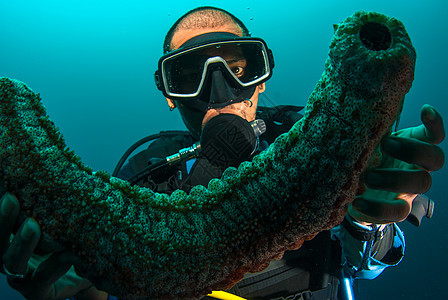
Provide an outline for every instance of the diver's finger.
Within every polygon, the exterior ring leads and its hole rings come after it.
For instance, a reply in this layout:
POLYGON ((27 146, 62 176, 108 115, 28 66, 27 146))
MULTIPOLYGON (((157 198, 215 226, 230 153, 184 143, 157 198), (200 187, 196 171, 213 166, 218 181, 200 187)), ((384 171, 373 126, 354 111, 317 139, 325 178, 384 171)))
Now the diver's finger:
POLYGON ((23 274, 27 271, 29 258, 30 258, 38 243, 40 236, 40 228, 36 221, 31 218, 27 218, 23 223, 14 237, 14 239, 11 244, 8 248, 3 256, 3 261, 8 271, 15 274, 23 274))
POLYGON ((400 199, 388 200, 390 199, 378 199, 368 198, 361 196, 356 198, 352 203, 352 208, 356 211, 354 216, 357 220, 369 222, 377 224, 385 224, 397 222, 404 220, 409 215, 411 208, 408 202, 404 200, 400 199), (355 215, 357 211, 360 215, 355 215))
POLYGON ((406 193, 419 194, 428 191, 431 186, 432 181, 431 176, 427 171, 421 170, 411 170, 389 169, 371 169, 366 172, 366 184, 369 188, 398 193, 406 193))
POLYGON ((49 285, 53 284, 55 282, 67 272, 73 264, 73 255, 68 252, 58 252, 52 254, 49 258, 41 263, 35 271, 32 278, 34 284, 49 285))
POLYGON ((444 163, 444 152, 440 147, 432 144, 415 139, 402 137, 390 136, 384 140, 381 146, 382 150, 387 154, 395 158, 410 164, 415 164, 427 170, 432 171, 440 169, 444 163))
POLYGON ((413 127, 411 136, 420 140, 434 144, 438 144, 445 139, 445 133, 442 116, 431 106, 426 104, 421 108, 421 119, 424 124, 414 128, 413 127))
POLYGON ((12 230, 19 212, 19 205, 18 201, 15 196, 9 193, 5 193, 0 200, 0 258, 4 254, 7 248, 9 247, 12 230))

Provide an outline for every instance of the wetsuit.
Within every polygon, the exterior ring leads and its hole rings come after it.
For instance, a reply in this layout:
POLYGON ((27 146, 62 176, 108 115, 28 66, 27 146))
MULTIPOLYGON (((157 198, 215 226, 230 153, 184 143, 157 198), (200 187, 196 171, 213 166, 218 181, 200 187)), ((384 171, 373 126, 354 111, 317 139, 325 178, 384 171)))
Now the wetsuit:
MULTIPOLYGON (((379 275, 386 267, 398 264, 404 255, 404 238, 397 225, 377 226, 363 226, 355 222, 348 215, 342 224, 329 231, 320 232, 313 240, 304 243, 300 249, 293 251, 287 251, 280 261, 272 261, 268 268, 261 272, 252 274, 246 274, 243 280, 227 292, 249 299, 312 299, 316 300, 325 299, 342 299, 337 296, 342 268, 346 276, 352 279, 361 278, 373 279, 379 275)), ((182 163, 177 166, 161 169, 148 178, 137 183, 162 193, 170 193, 177 189, 182 189, 188 192, 192 187, 199 184, 207 186, 210 180, 221 176, 222 170, 214 166, 202 156, 182 163)), ((117 176, 123 179, 128 179, 145 167, 177 152, 181 149, 191 146, 196 140, 187 132, 165 132, 145 150, 130 158, 128 163, 123 166, 117 176)), ((257 118, 262 118, 267 126, 267 130, 260 138, 260 146, 258 150, 262 151, 280 134, 287 131, 301 116, 297 112, 299 107, 291 106, 281 106, 273 108, 261 108, 257 113, 257 118)), ((212 299, 210 296, 203 299, 212 299)))

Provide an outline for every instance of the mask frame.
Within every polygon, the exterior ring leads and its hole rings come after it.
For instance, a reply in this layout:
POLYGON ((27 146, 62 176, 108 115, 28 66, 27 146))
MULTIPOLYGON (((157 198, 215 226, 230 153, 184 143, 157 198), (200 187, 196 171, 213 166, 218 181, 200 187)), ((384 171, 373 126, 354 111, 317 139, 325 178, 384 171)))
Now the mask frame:
POLYGON ((231 79, 233 85, 240 87, 241 89, 245 89, 259 85, 267 80, 271 77, 274 66, 274 61, 272 52, 262 38, 246 37, 240 37, 230 33, 218 33, 214 32, 197 36, 186 42, 181 48, 161 57, 158 63, 158 68, 153 75, 158 89, 168 98, 174 100, 180 100, 197 99, 200 95, 206 84, 207 75, 214 66, 220 65, 222 70, 226 72, 226 77, 231 79), (225 45, 235 45, 239 47, 248 45, 255 46, 255 49, 259 49, 262 59, 264 65, 258 66, 252 66, 253 69, 259 67, 263 74, 245 82, 239 79, 232 71, 225 60, 219 56, 213 56, 206 59, 201 74, 201 78, 197 88, 194 92, 186 93, 180 93, 172 87, 168 65, 175 60, 183 57, 187 57, 205 49, 214 47, 218 48, 225 45))

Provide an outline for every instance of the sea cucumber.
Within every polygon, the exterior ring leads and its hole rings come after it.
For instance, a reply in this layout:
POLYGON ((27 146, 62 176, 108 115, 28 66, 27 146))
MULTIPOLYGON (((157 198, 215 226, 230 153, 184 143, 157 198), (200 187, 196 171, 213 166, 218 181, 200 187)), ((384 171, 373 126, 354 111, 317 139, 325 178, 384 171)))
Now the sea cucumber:
POLYGON ((6 78, 0 78, 0 164, 0 173, 7 189, 19 197, 24 215, 33 217, 39 222, 43 234, 38 248, 42 253, 68 249, 80 259, 75 266, 80 275, 92 281, 95 286, 125 299, 147 299, 199 297, 217 289, 225 289, 236 283, 246 272, 261 270, 273 259, 280 257, 285 250, 299 248, 303 241, 340 223, 360 186, 360 176, 381 139, 388 134, 402 107, 404 96, 412 85, 416 53, 402 23, 395 19, 373 12, 357 12, 336 26, 324 72, 308 101, 303 119, 296 123, 289 132, 281 136, 264 152, 236 168, 227 169, 221 179, 213 179, 207 187, 197 186, 188 194, 179 190, 169 196, 155 193, 148 189, 133 186, 102 171, 92 172, 66 145, 61 135, 47 115, 38 95, 22 82, 6 78))

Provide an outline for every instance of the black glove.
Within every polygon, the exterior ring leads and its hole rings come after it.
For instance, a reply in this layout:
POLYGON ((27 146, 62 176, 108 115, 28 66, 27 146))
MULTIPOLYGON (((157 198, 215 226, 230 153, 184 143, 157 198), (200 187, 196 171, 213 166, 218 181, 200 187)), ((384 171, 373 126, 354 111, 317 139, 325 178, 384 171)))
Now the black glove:
POLYGON ((17 221, 20 206, 16 197, 10 193, 4 193, 4 187, 0 187, 0 237, 0 271, 6 275, 9 285, 18 291, 25 297, 29 299, 49 300, 67 298, 76 295, 82 291, 90 289, 92 285, 89 281, 78 276, 72 266, 73 262, 73 256, 67 252, 60 252, 45 256, 40 256, 33 253, 39 241, 41 233, 38 223, 32 218, 27 218, 21 225, 17 232, 14 232, 14 226, 17 221))
POLYGON ((356 197, 349 209, 349 214, 358 221, 381 224, 403 221, 410 213, 413 201, 417 194, 426 192, 431 187, 431 179, 430 172, 440 169, 444 163, 444 151, 437 145, 443 141, 445 134, 442 117, 435 109, 428 105, 423 105, 421 112, 421 118, 423 125, 400 130, 384 140, 381 147, 383 157, 379 166, 368 170, 365 174, 367 189, 362 195, 356 197))

